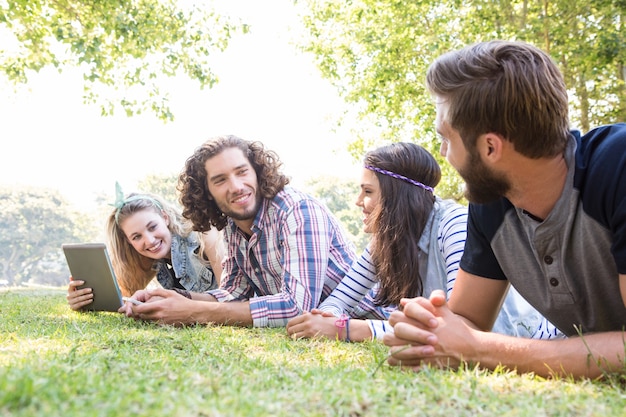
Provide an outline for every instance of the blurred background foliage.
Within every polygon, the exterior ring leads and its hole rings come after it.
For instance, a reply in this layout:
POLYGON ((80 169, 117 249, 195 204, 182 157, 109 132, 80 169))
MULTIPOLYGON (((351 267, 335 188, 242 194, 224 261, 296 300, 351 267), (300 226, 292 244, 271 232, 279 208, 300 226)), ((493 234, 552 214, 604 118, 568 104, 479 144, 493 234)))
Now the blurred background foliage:
MULTIPOLYGON (((44 188, 5 187, 0 187, 0 266, 2 273, 0 277, 0 286, 33 285, 44 285, 61 286, 67 284, 69 273, 61 247, 62 243, 83 242, 105 242, 104 233, 106 219, 114 208, 110 204, 115 200, 113 188, 110 195, 101 195, 96 198, 95 208, 87 210, 77 210, 55 190, 44 188)), ((304 190, 321 199, 331 210, 342 224, 357 247, 362 251, 367 243, 368 237, 362 230, 362 212, 355 204, 359 186, 354 181, 333 177, 322 177, 309 180, 304 190)), ((158 175, 150 174, 138 182, 136 189, 123 189, 124 193, 141 192, 156 194, 180 207, 176 190, 177 174, 158 175)))
POLYGON ((584 132, 595 126, 626 120, 626 29, 626 0, 481 0, 466 2, 455 0, 303 0, 302 19, 307 34, 300 42, 301 49, 313 55, 322 74, 334 84, 350 107, 338 121, 338 125, 358 119, 350 149, 355 158, 360 159, 367 149, 386 142, 411 141, 421 144, 438 157, 443 169, 444 178, 437 190, 440 196, 461 199, 463 186, 459 177, 438 154, 439 145, 434 128, 434 107, 424 85, 424 78, 428 65, 440 54, 475 42, 494 39, 519 40, 533 44, 548 52, 559 66, 569 89, 571 124, 584 132))
POLYGON ((84 97, 85 103, 99 103, 103 115, 111 115, 118 109, 130 116, 150 111, 165 122, 175 117, 168 103, 168 93, 163 81, 170 77, 183 76, 197 82, 200 88, 211 87, 219 80, 211 68, 213 56, 226 48, 233 33, 248 33, 248 25, 217 13, 206 3, 174 0, 109 0, 87 1, 65 0, 5 0, 0 3, 0 29, 3 41, 0 51, 0 74, 17 84, 27 83, 30 73, 52 66, 61 71, 72 66, 83 69, 84 97))
MULTIPOLYGON (((412 141, 426 147, 442 164, 443 180, 437 188, 437 195, 462 201, 463 185, 455 171, 441 158, 434 126, 434 107, 424 87, 424 75, 430 62, 442 53, 474 42, 496 38, 527 41, 547 51, 559 66, 569 89, 571 125, 585 132, 598 125, 626 120, 626 29, 626 0, 479 0, 466 3, 458 0, 302 0, 293 2, 299 11, 305 35, 294 40, 302 51, 312 55, 323 76, 333 84, 347 104, 347 110, 336 118, 337 127, 348 125, 353 140, 347 147, 357 162, 369 148, 396 141, 412 141)), ((173 119, 166 90, 161 90, 164 78, 182 76, 198 81, 199 88, 210 87, 219 81, 210 68, 215 52, 225 50, 233 34, 249 32, 248 24, 215 13, 208 2, 190 2, 171 0, 105 0, 94 2, 67 0, 0 0, 0 33, 5 41, 0 49, 0 74, 17 85, 28 82, 28 75, 50 65, 61 71, 69 66, 83 69, 85 101, 99 103, 105 116, 121 108, 129 117, 149 110, 165 121, 173 119)), ((63 285, 68 275, 60 248, 63 242, 103 240, 104 223, 114 194, 97 197, 97 208, 86 213, 72 208, 56 190, 4 186, 0 190, 0 285, 16 285, 33 282, 63 285)), ((361 250, 366 244, 360 211, 354 204, 359 186, 351 180, 327 177, 310 179, 304 190, 322 199, 336 215, 361 250)), ((150 174, 138 183, 137 191, 153 192, 177 204, 176 174, 150 174)))

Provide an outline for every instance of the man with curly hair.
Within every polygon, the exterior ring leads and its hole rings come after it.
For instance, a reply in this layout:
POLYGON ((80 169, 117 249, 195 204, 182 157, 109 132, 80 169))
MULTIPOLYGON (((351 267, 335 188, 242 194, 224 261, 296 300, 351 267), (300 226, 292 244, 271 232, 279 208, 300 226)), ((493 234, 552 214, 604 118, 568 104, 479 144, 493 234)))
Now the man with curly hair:
POLYGON ((203 293, 191 293, 184 291, 153 290, 136 292, 134 298, 145 303, 137 306, 130 303, 123 307, 127 315, 137 318, 171 324, 211 323, 261 327, 284 327, 289 319, 314 308, 329 295, 349 269, 355 255, 354 248, 337 221, 323 203, 288 186, 289 180, 280 170, 282 164, 277 154, 264 148, 260 142, 247 141, 235 136, 221 136, 209 140, 195 150, 194 154, 187 160, 178 184, 184 216, 191 220, 196 231, 207 231, 213 227, 223 231, 227 249, 220 288, 203 293))

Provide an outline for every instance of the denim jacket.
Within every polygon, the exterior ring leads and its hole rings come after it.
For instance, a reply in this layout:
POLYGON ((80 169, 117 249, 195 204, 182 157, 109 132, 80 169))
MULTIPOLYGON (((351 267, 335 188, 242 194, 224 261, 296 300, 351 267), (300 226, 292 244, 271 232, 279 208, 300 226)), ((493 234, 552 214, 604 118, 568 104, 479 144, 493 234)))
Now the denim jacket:
MULTIPOLYGON (((186 238, 172 234, 171 253, 172 257, 171 261, 174 272, 180 283, 187 290, 193 292, 204 292, 208 290, 217 288, 218 282, 210 265, 202 263, 199 258, 200 245, 196 234, 192 233, 186 238)), ((165 261, 161 260, 155 263, 155 267, 157 271, 157 280, 164 288, 169 289, 174 288, 174 281, 169 272, 165 261)))
POLYGON ((446 261, 442 255, 439 242, 440 236, 440 225, 442 218, 446 210, 459 205, 450 200, 443 200, 436 196, 436 201, 426 224, 418 242, 418 246, 420 250, 418 254, 419 264, 419 274, 422 279, 423 285, 423 296, 427 297, 436 289, 442 289, 446 292, 447 284, 447 268, 446 261))

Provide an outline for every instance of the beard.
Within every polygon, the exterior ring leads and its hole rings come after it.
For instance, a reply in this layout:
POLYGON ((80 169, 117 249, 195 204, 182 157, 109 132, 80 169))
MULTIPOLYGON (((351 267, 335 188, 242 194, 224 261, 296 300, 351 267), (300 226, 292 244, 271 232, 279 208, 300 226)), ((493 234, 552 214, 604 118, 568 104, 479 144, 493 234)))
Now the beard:
POLYGON ((232 210, 227 206, 220 204, 216 201, 215 202, 219 210, 226 216, 231 218, 231 219, 240 221, 253 220, 256 216, 260 208, 262 203, 262 199, 259 191, 255 195, 255 201, 253 207, 247 209, 242 212, 237 212, 232 210))
POLYGON ((489 170, 480 157, 476 150, 469 151, 469 157, 466 165, 458 171, 460 175, 465 181, 465 196, 469 202, 480 204, 486 204, 494 201, 506 195, 511 187, 510 181, 502 175, 489 170))

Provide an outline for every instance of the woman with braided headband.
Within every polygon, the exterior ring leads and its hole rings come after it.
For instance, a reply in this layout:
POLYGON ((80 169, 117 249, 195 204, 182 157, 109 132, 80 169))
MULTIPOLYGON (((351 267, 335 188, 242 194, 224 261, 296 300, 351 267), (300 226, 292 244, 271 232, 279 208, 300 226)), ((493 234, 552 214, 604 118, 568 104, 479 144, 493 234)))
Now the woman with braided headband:
MULTIPOLYGON (((131 296, 138 290, 143 289, 156 277, 160 285, 167 289, 176 289, 184 293, 188 291, 201 292, 218 287, 221 273, 221 259, 223 255, 221 235, 215 228, 205 233, 192 232, 189 222, 184 220, 176 208, 159 197, 151 194, 134 194, 124 197, 120 187, 116 183, 116 199, 113 210, 107 220, 107 235, 112 262, 121 291, 126 296, 131 296)), ((85 282, 78 280, 71 280, 68 289, 67 300, 73 310, 78 310, 93 301, 92 288, 76 289, 85 282)))
MULTIPOLYGON (((454 202, 437 198, 433 192, 441 177, 440 167, 430 153, 416 144, 400 142, 381 147, 366 154, 361 183, 361 191, 356 203, 364 211, 364 231, 373 235, 368 247, 341 282, 319 308, 291 320, 287 327, 288 333, 297 337, 325 337, 349 341, 379 339, 393 330, 386 320, 402 299, 431 293, 435 289, 445 289, 449 295, 452 289, 465 243, 467 208, 454 202)), ((560 337, 560 333, 516 293, 511 291, 492 330, 501 333, 525 337, 544 338, 560 337)))

